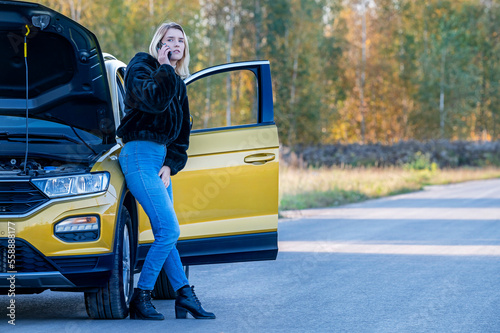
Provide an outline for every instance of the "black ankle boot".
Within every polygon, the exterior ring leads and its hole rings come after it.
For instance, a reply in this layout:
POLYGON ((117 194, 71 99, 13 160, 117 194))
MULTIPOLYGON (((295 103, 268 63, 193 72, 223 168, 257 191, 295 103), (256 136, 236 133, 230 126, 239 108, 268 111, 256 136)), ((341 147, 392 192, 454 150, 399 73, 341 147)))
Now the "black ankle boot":
POLYGON ((206 311, 202 308, 201 304, 194 292, 194 286, 189 286, 187 285, 177 290, 177 297, 175 303, 175 311, 177 319, 186 319, 188 311, 194 318, 199 319, 214 319, 216 318, 214 314, 206 311))
POLYGON ((130 319, 160 320, 164 320, 164 317, 161 313, 157 312, 154 306, 151 302, 151 290, 143 290, 135 287, 130 303, 129 312, 130 310, 130 319))

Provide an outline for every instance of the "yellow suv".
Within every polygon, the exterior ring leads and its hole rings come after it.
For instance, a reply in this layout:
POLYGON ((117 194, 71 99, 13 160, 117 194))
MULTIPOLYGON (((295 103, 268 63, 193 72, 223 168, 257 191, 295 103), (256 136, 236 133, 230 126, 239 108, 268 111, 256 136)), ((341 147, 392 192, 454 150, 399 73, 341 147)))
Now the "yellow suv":
MULTIPOLYGON (((95 37, 90 31, 63 15, 41 5, 15 1, 0 1, 0 232, 0 289, 3 294, 38 293, 47 290, 84 292, 87 311, 91 318, 122 318, 128 314, 128 301, 133 289, 135 273, 139 273, 149 248, 154 240, 147 216, 127 189, 118 161, 122 144, 114 133, 123 115, 124 79, 126 65, 112 56, 102 53, 95 37)), ((176 210, 181 228, 181 235, 177 246, 186 269, 191 265, 275 259, 277 254, 278 186, 278 133, 274 122, 270 66, 268 61, 252 61, 215 66, 198 72, 186 79, 193 121, 188 162, 184 170, 172 178, 176 210)), ((158 298, 172 298, 174 294, 163 272, 155 285, 154 295, 158 298)))

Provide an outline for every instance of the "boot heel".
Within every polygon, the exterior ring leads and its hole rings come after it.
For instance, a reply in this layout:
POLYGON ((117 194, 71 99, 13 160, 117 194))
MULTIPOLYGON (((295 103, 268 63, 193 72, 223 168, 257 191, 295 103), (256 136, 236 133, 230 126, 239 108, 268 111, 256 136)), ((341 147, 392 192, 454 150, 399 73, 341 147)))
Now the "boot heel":
POLYGON ((130 309, 129 313, 130 319, 142 319, 140 315, 134 310, 130 309))
POLYGON ((177 306, 175 308, 176 319, 186 319, 187 317, 187 310, 181 307, 177 306))
POLYGON ((201 304, 194 292, 194 286, 190 286, 186 285, 177 290, 177 295, 175 303, 176 318, 182 319, 186 318, 188 312, 196 319, 214 319, 216 318, 214 314, 206 311, 202 308, 201 304))

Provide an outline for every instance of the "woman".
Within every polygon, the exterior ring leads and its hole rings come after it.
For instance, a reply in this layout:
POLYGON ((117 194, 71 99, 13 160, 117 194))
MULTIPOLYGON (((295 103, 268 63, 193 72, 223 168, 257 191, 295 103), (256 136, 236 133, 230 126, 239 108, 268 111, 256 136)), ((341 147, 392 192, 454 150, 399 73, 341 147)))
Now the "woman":
POLYGON ((175 304, 176 318, 185 318, 189 311, 195 318, 214 319, 215 315, 203 309, 185 275, 176 245, 180 232, 179 226, 173 205, 171 177, 183 169, 187 161, 187 150, 189 145, 190 125, 190 116, 186 87, 183 81, 188 75, 189 51, 187 38, 181 26, 175 23, 165 23, 158 28, 149 47, 149 54, 140 51, 129 63, 125 77, 125 115, 117 131, 124 144, 120 154, 119 160, 128 188, 144 209, 150 220, 155 240, 146 257, 138 283, 130 302, 130 319, 164 320, 164 316, 157 312, 151 301, 151 293, 160 270, 164 269, 172 286, 178 292, 175 304))

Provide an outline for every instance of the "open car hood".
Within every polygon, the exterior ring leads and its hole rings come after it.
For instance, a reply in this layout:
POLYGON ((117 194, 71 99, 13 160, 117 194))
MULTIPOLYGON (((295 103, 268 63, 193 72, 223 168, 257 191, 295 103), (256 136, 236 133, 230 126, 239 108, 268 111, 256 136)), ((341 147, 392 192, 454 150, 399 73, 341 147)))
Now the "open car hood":
POLYGON ((28 88, 28 101, 29 117, 48 120, 65 124, 90 132, 102 138, 105 145, 115 142, 115 128, 112 107, 104 61, 98 42, 94 34, 79 24, 59 13, 39 4, 14 1, 0 1, 0 114, 24 117, 26 113, 26 72, 24 54, 24 37, 28 26, 30 31, 27 37, 28 88))

